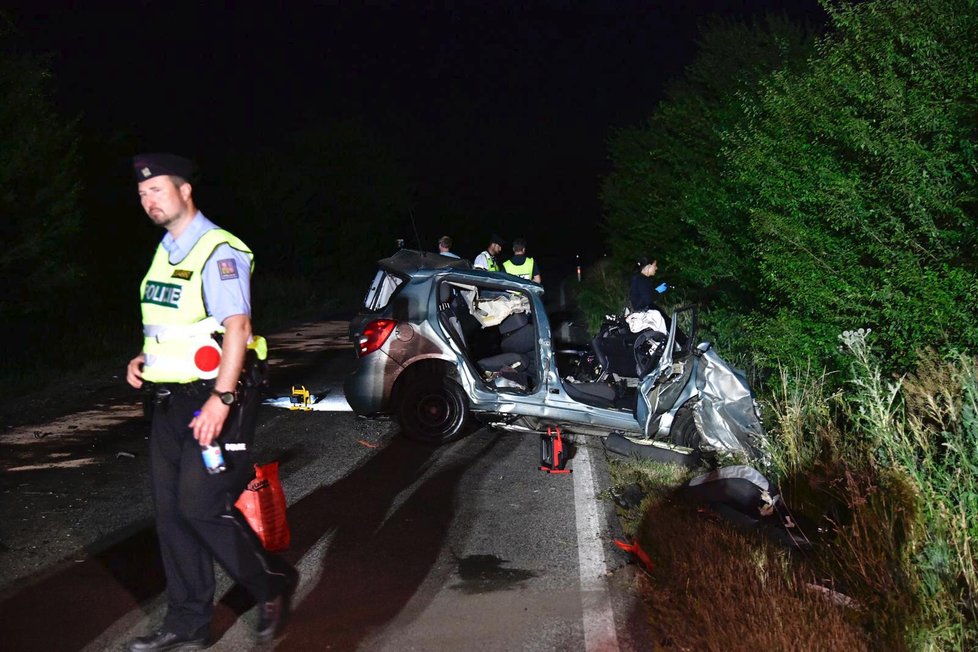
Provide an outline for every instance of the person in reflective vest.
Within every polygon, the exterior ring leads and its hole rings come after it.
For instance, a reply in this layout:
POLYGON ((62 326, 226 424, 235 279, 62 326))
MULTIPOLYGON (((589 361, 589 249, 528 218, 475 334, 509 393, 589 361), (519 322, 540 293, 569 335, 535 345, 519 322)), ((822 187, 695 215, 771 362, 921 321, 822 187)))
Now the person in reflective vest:
POLYGON ((142 154, 132 159, 141 203, 149 219, 166 230, 140 288, 144 348, 127 366, 126 380, 132 387, 150 392, 154 405, 150 441, 150 473, 161 555, 167 578, 167 614, 159 630, 131 641, 128 648, 136 652, 208 645, 215 584, 213 563, 216 558, 235 581, 249 591, 259 605, 258 640, 271 640, 282 628, 299 575, 283 560, 266 552, 234 504, 253 475, 250 453, 254 439, 262 369, 268 352, 264 339, 252 334, 250 282, 254 254, 239 238, 215 225, 197 210, 193 197, 194 163, 173 154, 142 154), (205 468, 201 450, 213 444, 220 446, 224 466, 205 468))
POLYGON ((534 259, 531 257, 526 256, 526 240, 523 238, 515 238, 513 242, 513 249, 514 253, 513 257, 503 263, 504 272, 525 279, 532 280, 536 283, 541 283, 541 276, 534 259))
POLYGON ((493 234, 486 249, 477 256, 473 262, 473 269, 481 269, 496 272, 501 271, 501 268, 497 261, 497 257, 501 252, 505 242, 499 235, 493 234))

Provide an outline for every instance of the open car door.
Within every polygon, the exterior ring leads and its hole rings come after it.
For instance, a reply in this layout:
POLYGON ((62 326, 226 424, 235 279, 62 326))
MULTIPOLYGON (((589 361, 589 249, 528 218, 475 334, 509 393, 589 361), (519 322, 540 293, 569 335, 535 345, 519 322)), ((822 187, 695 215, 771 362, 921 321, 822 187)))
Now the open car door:
POLYGON ((696 394, 694 379, 695 367, 692 350, 697 328, 697 306, 689 305, 677 309, 673 313, 665 346, 657 365, 640 381, 636 398, 636 418, 641 425, 646 439, 655 439, 661 430, 668 430, 677 409, 696 394))
POLYGON ((755 460, 763 455, 763 430, 751 391, 743 373, 731 367, 721 359, 707 342, 696 345, 697 307, 693 305, 677 309, 673 315, 665 348, 657 366, 640 381, 635 415, 647 440, 667 440, 674 444, 755 460))

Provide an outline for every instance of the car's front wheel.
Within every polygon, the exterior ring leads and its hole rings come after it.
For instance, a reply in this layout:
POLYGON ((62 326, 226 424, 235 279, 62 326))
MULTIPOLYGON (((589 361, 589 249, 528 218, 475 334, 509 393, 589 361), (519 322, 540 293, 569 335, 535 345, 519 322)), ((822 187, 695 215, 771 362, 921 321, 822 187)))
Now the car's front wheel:
POLYGON ((688 404, 680 408, 677 413, 670 431, 670 439, 673 444, 691 449, 698 450, 702 442, 702 438, 694 418, 692 407, 688 404))
POLYGON ((427 374, 410 379, 401 391, 397 415, 403 434, 410 439, 424 443, 437 445, 444 444, 457 440, 467 433, 470 420, 470 412, 467 397, 459 384, 450 378, 427 374))

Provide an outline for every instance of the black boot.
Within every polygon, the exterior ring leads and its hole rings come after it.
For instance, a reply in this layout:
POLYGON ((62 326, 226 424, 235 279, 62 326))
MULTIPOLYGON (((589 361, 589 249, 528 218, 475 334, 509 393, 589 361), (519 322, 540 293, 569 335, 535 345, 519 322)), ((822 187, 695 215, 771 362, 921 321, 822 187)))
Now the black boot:
POLYGON ((291 607, 291 601, 298 584, 299 576, 298 571, 290 565, 281 570, 282 576, 280 588, 274 598, 259 604, 259 620, 256 630, 256 639, 261 642, 272 640, 284 630, 291 607))
POLYGON ((158 652, 179 650, 188 652, 192 650, 202 650, 207 647, 209 635, 209 625, 191 634, 179 634, 162 628, 149 635, 137 638, 131 641, 128 648, 129 652, 158 652))

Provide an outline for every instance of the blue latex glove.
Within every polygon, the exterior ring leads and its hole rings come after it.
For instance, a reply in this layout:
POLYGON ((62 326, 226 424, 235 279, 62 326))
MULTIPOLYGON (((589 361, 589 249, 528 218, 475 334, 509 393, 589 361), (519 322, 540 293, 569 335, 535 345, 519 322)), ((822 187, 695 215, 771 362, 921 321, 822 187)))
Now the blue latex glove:
POLYGON ((663 282, 655 288, 656 292, 660 294, 662 294, 667 290, 669 286, 664 282, 663 282))

